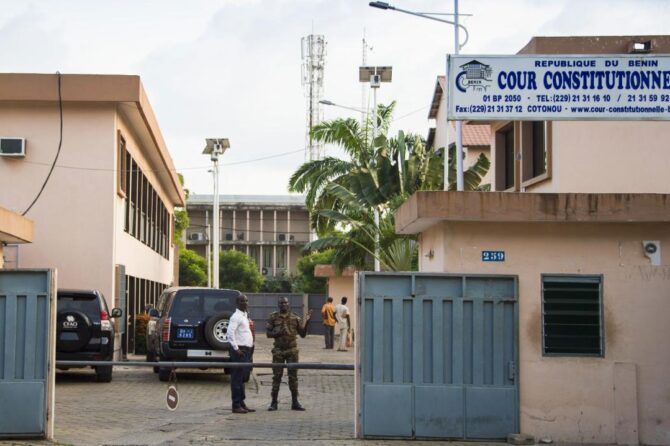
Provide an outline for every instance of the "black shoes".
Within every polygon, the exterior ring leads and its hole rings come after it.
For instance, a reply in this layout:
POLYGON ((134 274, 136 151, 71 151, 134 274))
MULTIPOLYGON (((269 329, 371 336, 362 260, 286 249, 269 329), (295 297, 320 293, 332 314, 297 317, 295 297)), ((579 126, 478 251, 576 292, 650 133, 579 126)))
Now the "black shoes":
POLYGON ((242 407, 232 408, 232 413, 239 414, 247 414, 249 411, 246 409, 242 407))
POLYGON ((254 409, 248 408, 244 403, 241 407, 249 413, 252 413, 257 411, 254 409))
MULTIPOLYGON (((297 411, 305 411, 306 409, 296 400, 294 400, 291 405, 291 409, 297 411)), ((278 403, 275 399, 270 404, 268 408, 268 411, 274 411, 278 410, 278 403)))
POLYGON ((293 400, 292 404, 291 409, 297 411, 305 411, 306 409, 299 403, 297 399, 295 400, 293 400))

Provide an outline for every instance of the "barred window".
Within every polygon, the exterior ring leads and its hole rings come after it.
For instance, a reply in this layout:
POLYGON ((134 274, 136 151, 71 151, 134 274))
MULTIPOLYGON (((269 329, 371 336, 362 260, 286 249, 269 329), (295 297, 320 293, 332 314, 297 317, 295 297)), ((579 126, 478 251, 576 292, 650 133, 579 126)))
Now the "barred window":
POLYGON ((124 180, 125 204, 125 214, 124 231, 169 260, 169 251, 170 241, 167 237, 171 230, 170 226, 171 222, 169 213, 160 196, 138 165, 127 150, 124 141, 123 146, 123 153, 119 156, 124 159, 126 174, 124 180))
POLYGON ((602 288, 602 276, 580 276, 542 275, 542 302, 543 354, 548 355, 581 356, 604 356, 603 315, 602 288))

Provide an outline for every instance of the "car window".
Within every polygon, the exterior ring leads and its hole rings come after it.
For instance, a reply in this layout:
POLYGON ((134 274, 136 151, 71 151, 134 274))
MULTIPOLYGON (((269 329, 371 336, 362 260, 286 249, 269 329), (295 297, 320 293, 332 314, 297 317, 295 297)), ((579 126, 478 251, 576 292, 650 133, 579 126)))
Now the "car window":
POLYGON ((235 304, 238 294, 231 292, 220 292, 205 290, 186 290, 178 293, 174 300, 173 307, 171 312, 174 316, 189 319, 203 319, 207 317, 224 311, 233 312, 235 309, 235 304))
POLYGON ((162 293, 159 298, 156 305, 156 309, 160 312, 162 312, 164 309, 165 304, 168 293, 162 293))
POLYGON ((58 311, 78 311, 84 313, 93 321, 100 321, 100 306, 96 295, 92 294, 74 294, 64 295, 58 294, 57 305, 58 311))

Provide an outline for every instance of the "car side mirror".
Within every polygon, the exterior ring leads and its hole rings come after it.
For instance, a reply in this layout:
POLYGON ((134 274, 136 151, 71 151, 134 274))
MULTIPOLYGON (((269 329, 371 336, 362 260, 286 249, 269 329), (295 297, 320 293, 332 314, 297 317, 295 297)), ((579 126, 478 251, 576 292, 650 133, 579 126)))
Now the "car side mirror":
POLYGON ((122 310, 119 308, 113 308, 111 312, 111 318, 117 318, 122 316, 122 310))
POLYGON ((151 317, 156 317, 156 318, 160 316, 160 315, 159 311, 155 308, 154 309, 153 307, 148 309, 148 315, 151 317))

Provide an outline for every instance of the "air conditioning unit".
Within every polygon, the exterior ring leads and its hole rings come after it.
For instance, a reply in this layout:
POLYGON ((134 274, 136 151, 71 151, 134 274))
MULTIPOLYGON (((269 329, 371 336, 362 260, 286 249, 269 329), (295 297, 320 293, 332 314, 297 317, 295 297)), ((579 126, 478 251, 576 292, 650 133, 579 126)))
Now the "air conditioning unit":
POLYGON ((191 233, 189 237, 189 240, 194 241, 203 241, 205 240, 205 236, 203 233, 199 232, 193 232, 195 233, 191 233))
POLYGON ((242 232, 238 233, 237 234, 237 240, 239 241, 243 241, 244 239, 244 235, 246 235, 242 232))
POLYGON ((278 240, 281 241, 286 241, 286 234, 282 233, 281 233, 279 234, 278 235, 278 240))
POLYGON ((18 137, 0 137, 0 156, 13 157, 25 157, 25 139, 18 137))
POLYGON ((295 242, 295 237, 294 235, 290 235, 289 237, 289 241, 293 242, 294 240, 295 242))

